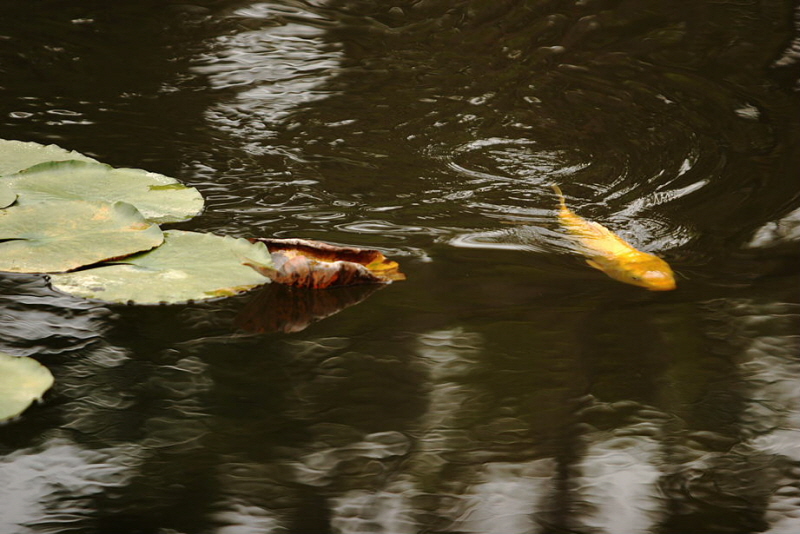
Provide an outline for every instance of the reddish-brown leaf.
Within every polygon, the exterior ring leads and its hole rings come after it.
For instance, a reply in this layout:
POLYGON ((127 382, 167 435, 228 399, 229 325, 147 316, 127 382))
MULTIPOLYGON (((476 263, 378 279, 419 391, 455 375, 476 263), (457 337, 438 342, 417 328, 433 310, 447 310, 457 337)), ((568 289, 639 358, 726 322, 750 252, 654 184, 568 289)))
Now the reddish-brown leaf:
POLYGON ((399 266, 396 262, 389 260, 379 251, 352 247, 342 247, 312 240, 255 238, 250 240, 265 243, 273 259, 274 269, 266 269, 260 266, 251 266, 277 283, 298 287, 319 289, 363 284, 388 283, 397 280, 404 280, 405 276, 399 270, 399 266))

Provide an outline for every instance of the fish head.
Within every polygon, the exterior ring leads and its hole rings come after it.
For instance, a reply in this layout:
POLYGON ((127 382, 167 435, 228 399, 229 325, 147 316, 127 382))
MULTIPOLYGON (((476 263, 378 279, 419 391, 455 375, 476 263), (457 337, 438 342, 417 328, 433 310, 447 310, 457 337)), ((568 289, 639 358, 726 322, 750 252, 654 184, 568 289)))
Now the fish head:
POLYGON ((619 279, 628 283, 639 286, 652 291, 667 291, 676 289, 676 283, 673 271, 666 261, 651 254, 640 252, 633 257, 626 261, 619 262, 620 270, 619 274, 622 275, 619 279))

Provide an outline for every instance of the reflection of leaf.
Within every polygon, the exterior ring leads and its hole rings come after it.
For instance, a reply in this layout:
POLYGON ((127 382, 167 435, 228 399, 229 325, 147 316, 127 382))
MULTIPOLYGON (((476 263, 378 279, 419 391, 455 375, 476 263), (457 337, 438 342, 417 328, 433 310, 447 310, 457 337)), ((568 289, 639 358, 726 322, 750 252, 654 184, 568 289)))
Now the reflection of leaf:
POLYGON ((143 304, 176 303, 230 296, 270 282, 266 278, 248 266, 257 265, 263 269, 270 269, 271 259, 265 246, 259 243, 252 243, 246 240, 200 233, 172 230, 165 232, 165 243, 152 251, 120 259, 115 262, 76 272, 51 276, 51 283, 54 288, 78 296, 113 302, 143 304))
POLYGON ((117 169, 104 164, 81 161, 58 161, 38 164, 3 180, 19 195, 18 204, 22 206, 38 202, 60 200, 71 200, 124 201, 133 205, 150 221, 160 223, 183 221, 197 215, 203 208, 203 198, 197 190, 186 186, 174 179, 163 175, 138 169, 117 169))
POLYGON ((244 307, 235 320, 235 326, 244 331, 261 333, 270 332, 292 333, 301 331, 313 323, 335 314, 344 309, 359 303, 384 286, 376 284, 333 288, 323 291, 305 288, 298 288, 277 284, 273 284, 263 289, 244 307))
POLYGON ((32 358, 24 357, 16 357, 0 352, 0 422, 16 416, 22 412, 34 401, 39 399, 53 385, 53 377, 49 370, 32 358))
POLYGON ((73 160, 96 162, 96 160, 74 151, 69 151, 54 145, 43 145, 33 142, 25 142, 13 140, 0 140, 0 176, 12 174, 43 162, 73 160))
POLYGON ((122 202, 115 203, 76 201, 61 201, 0 210, 0 240, 5 240, 0 243, 0 271, 37 273, 69 271, 80 267, 150 249, 163 243, 163 235, 157 225, 145 221, 141 214, 132 205, 122 202))
POLYGON ((251 241, 266 243, 274 263, 274 268, 265 270, 254 267, 275 282, 298 287, 321 289, 331 287, 365 284, 388 283, 397 280, 404 280, 405 276, 399 272, 398 264, 385 258, 382 253, 376 250, 342 247, 316 241, 297 239, 272 239, 258 238, 251 241))

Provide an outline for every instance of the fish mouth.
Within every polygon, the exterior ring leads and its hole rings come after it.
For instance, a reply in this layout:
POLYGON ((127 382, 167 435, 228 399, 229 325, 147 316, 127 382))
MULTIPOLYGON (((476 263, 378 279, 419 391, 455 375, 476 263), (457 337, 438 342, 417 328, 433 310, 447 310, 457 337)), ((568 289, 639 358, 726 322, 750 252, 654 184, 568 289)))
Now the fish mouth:
POLYGON ((676 289, 676 283, 674 278, 670 272, 658 271, 648 271, 640 280, 642 286, 651 291, 668 291, 676 289))
POLYGON ((643 285, 647 289, 651 291, 668 291, 676 289, 676 282, 671 278, 664 278, 660 279, 650 280, 645 280, 643 285))
POLYGON ((673 284, 665 285, 659 285, 657 286, 649 285, 645 288, 651 291, 668 291, 673 290, 677 287, 675 283, 671 283, 673 284))

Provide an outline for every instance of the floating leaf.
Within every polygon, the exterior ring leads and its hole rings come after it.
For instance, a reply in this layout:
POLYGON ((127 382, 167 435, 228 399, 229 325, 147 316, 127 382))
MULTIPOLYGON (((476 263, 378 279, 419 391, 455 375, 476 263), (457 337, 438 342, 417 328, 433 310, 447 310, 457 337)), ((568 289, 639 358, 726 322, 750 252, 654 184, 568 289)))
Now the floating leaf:
POLYGON ((386 259, 382 253, 376 250, 337 246, 317 241, 297 239, 274 239, 258 238, 251 241, 266 243, 273 260, 274 268, 266 269, 254 266, 260 272, 275 282, 292 286, 319 289, 333 287, 363 284, 386 283, 405 279, 396 262, 386 259))
POLYGON ((51 387, 54 381, 53 377, 49 370, 32 358, 11 356, 0 351, 0 422, 12 418, 23 412, 34 401, 40 399, 45 392, 51 387))
POLYGON ((78 296, 114 302, 143 304, 176 303, 228 296, 268 283, 269 279, 249 266, 257 266, 264 269, 272 268, 272 260, 266 247, 260 243, 252 243, 247 240, 192 232, 172 230, 165 232, 165 241, 163 245, 149 252, 121 259, 117 262, 75 272, 50 276, 53 288, 78 296))
POLYGON ((0 209, 8 207, 16 201, 17 195, 7 184, 0 182, 0 209))
POLYGON ((81 161, 58 161, 38 164, 8 178, 4 181, 19 195, 18 204, 22 206, 38 202, 69 199, 69 200, 124 201, 133 205, 150 221, 161 223, 182 221, 197 215, 203 208, 203 198, 197 189, 185 186, 173 178, 139 169, 117 169, 101 163, 81 161))
POLYGON ((40 163, 53 161, 76 160, 96 162, 94 159, 74 151, 69 151, 55 145, 44 145, 33 142, 25 142, 13 140, 0 140, 0 176, 13 174, 40 163))
POLYGON ((84 266, 150 249, 162 243, 163 235, 157 225, 147 222, 133 205, 122 202, 115 203, 76 201, 61 201, 0 210, 0 271, 36 273, 69 271, 84 266))

